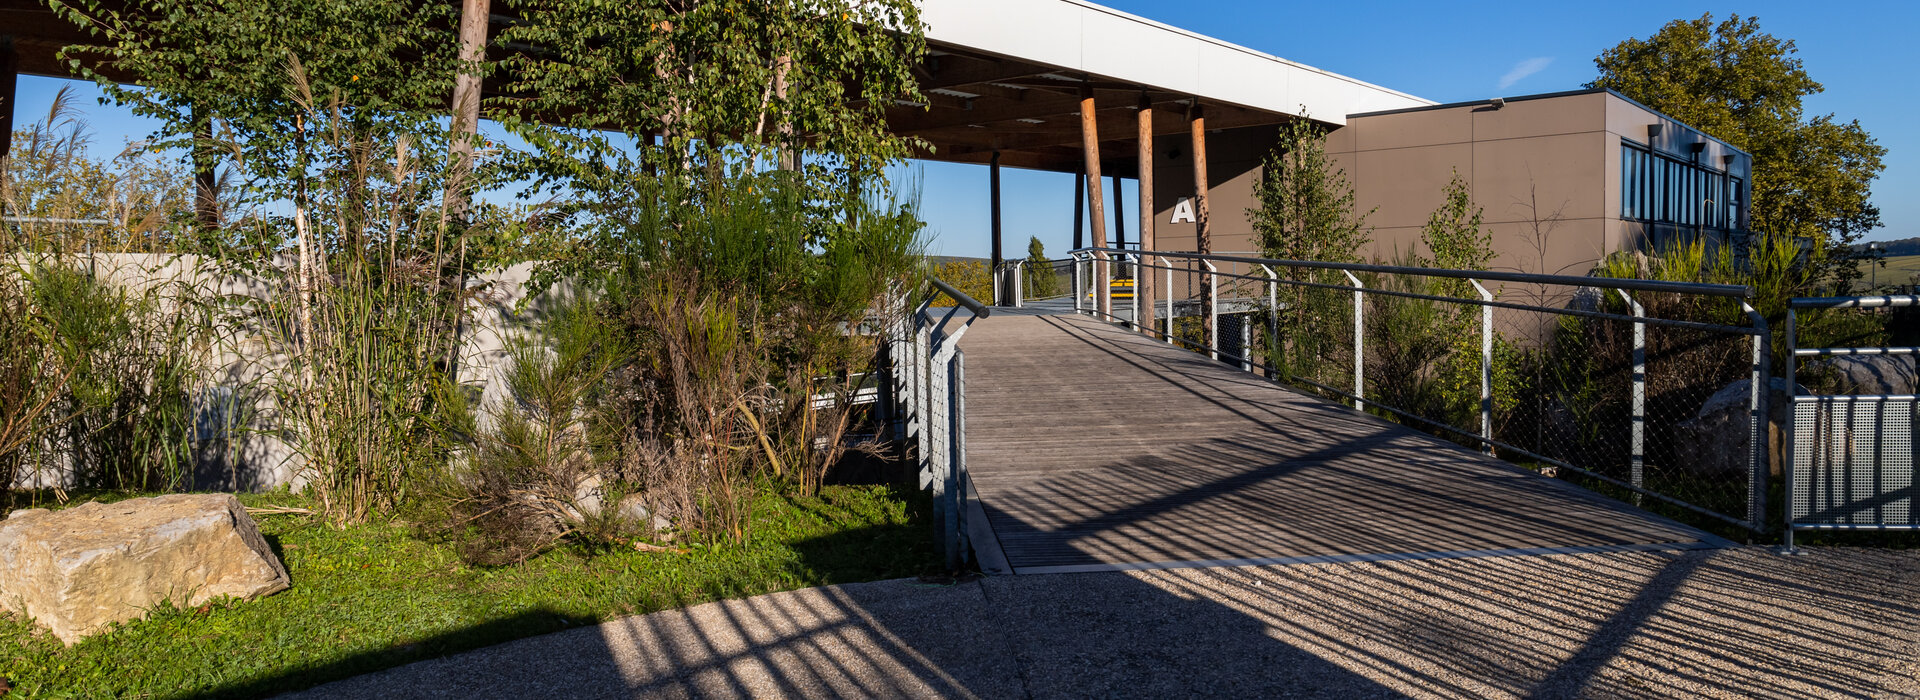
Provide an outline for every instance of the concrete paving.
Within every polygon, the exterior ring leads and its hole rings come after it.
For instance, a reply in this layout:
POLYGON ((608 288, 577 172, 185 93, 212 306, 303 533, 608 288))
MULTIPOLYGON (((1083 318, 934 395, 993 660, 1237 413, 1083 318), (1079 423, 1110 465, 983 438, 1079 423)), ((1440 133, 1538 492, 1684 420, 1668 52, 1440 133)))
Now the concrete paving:
POLYGON ((357 677, 291 696, 301 698, 644 697, 1340 697, 1905 697, 1920 694, 1920 552, 1821 549, 1784 557, 1762 547, 1139 571, 997 577, 945 586, 903 580, 808 589, 637 616, 357 677))

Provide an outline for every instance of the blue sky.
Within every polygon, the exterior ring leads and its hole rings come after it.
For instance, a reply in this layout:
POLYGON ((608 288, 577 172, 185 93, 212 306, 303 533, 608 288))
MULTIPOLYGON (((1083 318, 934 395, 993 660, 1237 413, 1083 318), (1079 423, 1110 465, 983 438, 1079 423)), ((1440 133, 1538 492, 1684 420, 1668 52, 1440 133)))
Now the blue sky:
MULTIPOLYGON (((1457 3, 1412 2, 1284 3, 1267 0, 1105 0, 1110 7, 1439 102, 1449 102, 1575 89, 1594 76, 1593 57, 1627 37, 1646 37, 1670 20, 1736 13, 1759 17, 1763 30, 1795 41, 1807 71, 1827 89, 1805 100, 1809 114, 1834 113, 1840 119, 1858 119, 1889 151, 1872 200, 1882 208, 1885 227, 1869 235, 1870 240, 1920 236, 1920 124, 1912 116, 1920 112, 1920 41, 1920 2, 1617 2, 1600 5, 1530 1, 1457 3)), ((984 166, 917 163, 923 193, 923 214, 934 230, 933 253, 985 257, 988 251, 988 176, 984 166)), ((1038 236, 1052 254, 1066 250, 1071 239, 1072 177, 1009 169, 1003 171, 1003 206, 1008 256, 1024 256, 1028 236, 1038 236)), ((117 110, 95 105, 84 99, 102 151, 145 134, 150 127, 117 110)), ((20 123, 37 120, 60 85, 73 85, 90 98, 92 87, 70 81, 22 78, 20 123)), ((1130 180, 1122 188, 1129 211, 1138 201, 1130 180)), ((1129 214, 1129 238, 1138 218, 1129 214)))

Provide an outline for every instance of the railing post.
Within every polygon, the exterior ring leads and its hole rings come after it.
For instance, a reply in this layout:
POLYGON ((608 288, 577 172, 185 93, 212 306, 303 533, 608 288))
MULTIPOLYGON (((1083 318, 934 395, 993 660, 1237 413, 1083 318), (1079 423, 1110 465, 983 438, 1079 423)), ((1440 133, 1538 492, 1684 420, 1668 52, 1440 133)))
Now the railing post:
POLYGON ((1138 252, 1128 254, 1133 261, 1131 272, 1132 285, 1131 302, 1131 316, 1129 320, 1129 328, 1136 331, 1141 331, 1140 317, 1140 305, 1141 291, 1140 276, 1141 266, 1140 262, 1141 256, 1138 252))
POLYGON ((1096 254, 1097 258, 1094 264, 1096 271, 1094 281, 1099 290, 1099 306, 1097 313, 1105 322, 1111 322, 1112 318, 1111 295, 1111 279, 1112 275, 1111 258, 1102 250, 1096 254))
POLYGON ((1753 338, 1753 364, 1752 389, 1750 397, 1753 431, 1749 441, 1752 464, 1752 475, 1750 483, 1748 518, 1756 530, 1764 529, 1764 516, 1770 476, 1769 466, 1771 449, 1769 425, 1770 421, 1771 380, 1770 373, 1770 336, 1764 315, 1745 300, 1741 300, 1741 306, 1758 332, 1753 338))
POLYGON ((964 418, 962 414, 964 403, 960 393, 964 386, 959 374, 962 370, 961 357, 956 346, 951 359, 946 362, 947 447, 943 472, 944 490, 941 500, 942 505, 943 541, 948 571, 957 571, 963 562, 964 555, 961 542, 961 501, 959 497, 960 468, 963 451, 962 445, 964 418))
POLYGON ((1347 270, 1342 270, 1343 274, 1348 278, 1354 289, 1354 382, 1355 410, 1362 410, 1365 399, 1364 386, 1364 287, 1360 279, 1347 270))
POLYGON ((1784 448, 1783 453, 1783 536, 1784 552, 1795 553, 1794 534, 1796 483, 1794 479, 1795 457, 1799 440, 1797 433, 1796 418, 1798 410, 1797 355, 1797 343, 1796 334, 1797 310, 1790 305, 1787 311, 1785 324, 1784 377, 1789 401, 1785 413, 1783 427, 1784 448))
POLYGON ((1250 347, 1251 343, 1250 326, 1243 321, 1240 325, 1240 343, 1241 365, 1242 370, 1248 372, 1252 372, 1253 367, 1251 359, 1250 347))
POLYGON ((1074 253, 1069 255, 1072 261, 1071 285, 1074 302, 1074 310, 1077 314, 1082 310, 1081 267, 1082 261, 1080 253, 1074 253))
MULTIPOLYGON (((1636 319, 1633 329, 1633 341, 1631 395, 1630 482, 1635 489, 1644 488, 1645 377, 1646 366, 1645 323, 1636 319)), ((1627 302, 1634 318, 1644 319, 1644 308, 1628 291, 1616 289, 1617 293, 1627 302)), ((1631 500, 1637 507, 1643 503, 1643 496, 1636 492, 1631 500)))
POLYGON ((1025 260, 1021 260, 1014 263, 1014 308, 1024 308, 1024 266, 1025 260))
MULTIPOLYGON (((1493 357, 1493 348, 1492 305, 1482 306, 1481 379, 1480 410, 1481 424, 1481 437, 1486 440, 1485 451, 1490 455, 1494 453, 1492 423, 1493 401, 1492 387, 1493 357)), ((1493 294, 1477 280, 1468 280, 1481 296, 1483 301, 1490 302, 1494 300, 1493 294)))
POLYGON ((1207 277, 1208 297, 1206 306, 1207 320, 1207 325, 1204 331, 1210 359, 1218 361, 1218 283, 1217 268, 1210 260, 1201 260, 1208 271, 1207 277))
MULTIPOLYGON (((1278 315, 1277 298, 1278 276, 1268 265, 1260 264, 1261 269, 1267 274, 1269 279, 1267 284, 1269 305, 1268 309, 1269 335, 1266 341, 1270 354, 1268 360, 1272 360, 1271 353, 1277 353, 1279 348, 1278 337, 1278 315)), ((1269 364, 1267 374, 1271 377, 1273 364, 1269 364)))
POLYGON ((1171 260, 1162 255, 1161 259, 1166 268, 1166 285, 1163 292, 1165 307, 1166 341, 1170 346, 1175 344, 1174 336, 1175 326, 1172 295, 1173 283, 1173 269, 1171 260))

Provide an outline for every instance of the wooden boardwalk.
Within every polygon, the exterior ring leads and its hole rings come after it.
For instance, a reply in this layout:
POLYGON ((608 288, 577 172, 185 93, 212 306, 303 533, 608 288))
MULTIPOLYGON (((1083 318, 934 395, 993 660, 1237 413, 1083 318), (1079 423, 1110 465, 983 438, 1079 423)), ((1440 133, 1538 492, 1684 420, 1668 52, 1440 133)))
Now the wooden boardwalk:
POLYGON ((1000 314, 978 321, 961 343, 966 356, 966 459, 977 501, 992 528, 971 530, 984 568, 1038 573, 1130 568, 1721 546, 1717 538, 1430 436, 1287 389, 1190 352, 1081 316, 1000 314))

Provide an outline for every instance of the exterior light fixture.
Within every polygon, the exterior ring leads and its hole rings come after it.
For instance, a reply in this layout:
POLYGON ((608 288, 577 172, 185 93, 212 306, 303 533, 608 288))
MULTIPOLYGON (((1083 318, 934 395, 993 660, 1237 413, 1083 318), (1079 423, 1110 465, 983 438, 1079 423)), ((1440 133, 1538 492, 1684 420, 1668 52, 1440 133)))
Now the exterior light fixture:
POLYGON ((1498 110, 1503 108, 1506 103, 1504 98, 1497 97, 1491 99, 1489 102, 1493 109, 1498 110))

